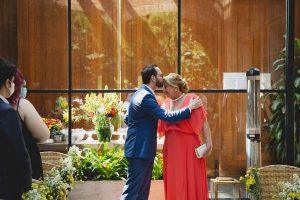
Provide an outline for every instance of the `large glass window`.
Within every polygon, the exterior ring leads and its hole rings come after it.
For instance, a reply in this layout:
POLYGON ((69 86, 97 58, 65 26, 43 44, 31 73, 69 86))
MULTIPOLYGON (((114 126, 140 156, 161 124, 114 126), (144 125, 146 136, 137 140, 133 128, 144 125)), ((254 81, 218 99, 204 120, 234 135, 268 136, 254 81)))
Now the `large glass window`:
MULTIPOLYGON (((223 83, 224 73, 231 72, 235 73, 247 71, 251 67, 258 67, 262 73, 272 73, 273 69, 272 65, 275 59, 284 45, 285 23, 285 1, 276 1, 276 3, 269 1, 261 1, 257 2, 245 1, 234 1, 182 0, 181 40, 182 44, 181 53, 181 59, 182 73, 186 78, 193 89, 224 89, 223 83)), ((271 76, 272 81, 276 80, 278 75, 271 76)))
POLYGON ((177 25, 178 11, 177 2, 172 0, 161 0, 155 1, 151 0, 141 1, 130 0, 123 3, 124 7, 122 7, 123 12, 122 23, 122 32, 121 36, 122 42, 122 88, 134 88, 139 86, 142 82, 140 74, 141 70, 146 64, 155 63, 159 66, 164 74, 177 71, 177 25))
MULTIPOLYGON (((30 90, 29 98, 42 117, 52 117, 59 99, 67 100, 69 91, 73 102, 85 98, 90 89, 102 94, 116 90, 118 97, 125 101, 135 88, 141 85, 140 71, 146 64, 156 63, 165 75, 179 70, 184 78, 188 81, 190 88, 202 98, 208 111, 208 118, 212 133, 214 147, 213 154, 207 160, 210 175, 216 174, 218 169, 220 175, 235 175, 244 169, 245 157, 243 151, 245 142, 246 94, 238 82, 229 92, 225 89, 225 73, 244 73, 250 67, 257 67, 264 75, 265 89, 271 89, 275 92, 282 88, 277 83, 284 75, 284 69, 276 70, 276 61, 285 45, 284 37, 286 21, 285 0, 273 1, 266 0, 256 1, 246 0, 242 1, 222 0, 143 0, 109 0, 85 1, 71 0, 71 50, 68 49, 68 0, 39 0, 31 1, 23 0, 15 1, 5 0, 0 3, 0 28, 0 54, 18 64, 25 76, 30 90), (72 74, 68 74, 68 54, 72 53, 72 74), (72 78, 72 88, 68 88, 68 79, 72 78)), ((81 144, 85 140, 91 139, 90 133, 86 135, 83 131, 94 131, 93 123, 82 121, 72 121, 72 143, 81 144), (84 134, 76 137, 81 128, 84 134)), ((262 130, 266 131, 263 126, 270 121, 270 110, 262 110, 262 130)), ((296 12, 295 27, 295 37, 300 38, 299 12, 296 12)), ((264 162, 270 162, 270 156, 265 152, 264 162)), ((61 119, 68 120, 66 108, 61 119)), ((300 9, 300 2, 296 1, 296 11, 300 9)), ((262 102, 265 108, 269 106, 271 102, 262 102)), ((116 132, 121 126, 120 124, 115 127, 116 132)), ((66 148, 67 142, 59 148, 66 148)), ((296 122, 299 113, 296 109, 296 122)), ((263 141, 268 141, 264 134, 263 141)), ((267 91, 262 90, 262 96, 267 91)))

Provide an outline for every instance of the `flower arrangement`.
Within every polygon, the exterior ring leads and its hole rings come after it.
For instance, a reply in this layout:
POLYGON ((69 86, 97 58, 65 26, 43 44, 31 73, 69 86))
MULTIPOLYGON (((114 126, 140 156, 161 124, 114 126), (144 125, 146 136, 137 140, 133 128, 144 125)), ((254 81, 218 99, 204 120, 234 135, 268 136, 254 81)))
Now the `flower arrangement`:
POLYGON ((260 177, 258 169, 255 167, 249 167, 249 169, 247 171, 245 176, 243 177, 242 175, 240 178, 240 183, 246 185, 246 189, 249 193, 252 198, 256 200, 260 200, 261 199, 260 192, 260 177))
POLYGON ((56 101, 55 106, 55 107, 51 112, 49 115, 49 118, 60 119, 62 123, 66 126, 67 125, 67 121, 65 121, 64 117, 64 113, 68 108, 68 103, 67 98, 60 96, 59 96, 56 101))
POLYGON ((47 118, 43 118, 44 123, 46 124, 50 131, 51 138, 52 137, 56 135, 63 135, 61 131, 63 127, 63 125, 60 119, 47 118))
MULTIPOLYGON (((111 93, 99 94, 92 93, 86 95, 84 99, 77 99, 73 100, 72 119, 73 117, 74 122, 79 122, 83 120, 92 122, 94 126, 97 133, 98 140, 101 142, 109 142, 110 140, 111 132, 113 128, 111 124, 117 125, 120 123, 123 116, 126 111, 126 105, 120 99, 119 95, 115 93, 111 93)), ((67 110, 64 114, 65 121, 67 121, 68 113, 67 110)))
POLYGON ((300 200, 300 179, 298 175, 297 174, 293 174, 292 178, 292 182, 279 182, 278 185, 279 192, 278 195, 275 196, 279 198, 279 199, 286 200, 300 200))
POLYGON ((96 109, 95 118, 94 116, 93 121, 97 133, 98 139, 101 142, 108 142, 110 141, 111 133, 111 123, 118 124, 123 111, 122 103, 123 104, 119 99, 118 95, 115 93, 105 93, 101 98, 100 106, 96 109))
POLYGON ((30 200, 34 200, 38 199, 45 200, 51 199, 60 200, 65 200, 67 195, 67 191, 71 191, 72 187, 74 183, 74 176, 76 172, 76 168, 80 160, 80 156, 81 152, 79 150, 77 146, 72 146, 69 150, 67 158, 63 159, 58 166, 53 168, 44 178, 44 180, 40 181, 38 184, 34 183, 32 185, 31 190, 30 190, 22 195, 22 199, 30 200))
MULTIPOLYGON (((84 99, 77 98, 73 100, 72 105, 72 121, 76 123, 80 123, 82 126, 86 122, 91 122, 95 128, 99 142, 106 142, 110 141, 110 138, 113 127, 112 125, 117 126, 122 123, 122 120, 127 109, 127 104, 122 102, 119 95, 115 93, 110 93, 98 94, 92 93, 86 95, 84 99)), ((68 111, 69 110, 65 109, 63 115, 63 121, 68 121, 68 111)))
POLYGON ((45 185, 42 184, 32 183, 31 189, 32 187, 32 189, 22 195, 22 199, 25 200, 46 200, 53 199, 53 196, 52 198, 50 188, 45 185))

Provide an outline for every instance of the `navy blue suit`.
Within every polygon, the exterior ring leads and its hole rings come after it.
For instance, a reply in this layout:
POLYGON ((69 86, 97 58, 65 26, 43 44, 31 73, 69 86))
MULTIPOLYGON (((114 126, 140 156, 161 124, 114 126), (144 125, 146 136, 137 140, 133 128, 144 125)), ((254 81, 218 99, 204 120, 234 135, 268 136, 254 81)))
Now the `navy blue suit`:
POLYGON ((20 199, 23 192, 30 189, 32 180, 30 158, 26 148, 22 132, 20 119, 17 112, 9 105, 4 102, 0 98, 0 199, 11 200, 16 200, 20 199))
POLYGON ((169 112, 163 109, 159 106, 153 93, 147 86, 143 85, 132 95, 128 111, 128 114, 125 118, 125 122, 128 126, 127 136, 125 143, 125 155, 128 161, 128 176, 121 199, 124 200, 144 200, 148 199, 154 159, 156 154, 157 142, 157 131, 158 119, 173 123, 190 118, 190 111, 188 107, 174 112, 169 112))

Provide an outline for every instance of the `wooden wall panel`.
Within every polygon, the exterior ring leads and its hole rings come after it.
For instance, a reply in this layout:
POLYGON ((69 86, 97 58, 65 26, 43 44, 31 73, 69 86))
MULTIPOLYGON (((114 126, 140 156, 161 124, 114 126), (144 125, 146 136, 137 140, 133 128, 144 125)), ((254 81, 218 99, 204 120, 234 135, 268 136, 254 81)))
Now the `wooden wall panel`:
POLYGON ((16 64, 18 60, 17 55, 17 23, 16 25, 17 17, 16 9, 17 5, 17 1, 15 0, 1 0, 0 3, 0 57, 2 57, 16 64))
POLYGON ((18 31, 18 50, 19 66, 24 69, 23 71, 26 76, 28 84, 31 89, 62 89, 67 88, 67 69, 68 65, 67 30, 67 12, 66 8, 60 6, 51 1, 39 1, 18 0, 18 15, 17 19, 18 31))

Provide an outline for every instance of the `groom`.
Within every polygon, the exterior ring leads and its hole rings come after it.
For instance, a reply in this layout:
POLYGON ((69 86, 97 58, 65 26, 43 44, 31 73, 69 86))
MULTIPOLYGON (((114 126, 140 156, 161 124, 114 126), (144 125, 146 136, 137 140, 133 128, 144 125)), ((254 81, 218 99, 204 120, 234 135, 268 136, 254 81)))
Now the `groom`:
POLYGON ((154 92, 157 88, 161 88, 163 85, 163 75, 160 69, 154 64, 150 64, 143 69, 141 73, 143 82, 143 84, 133 95, 131 99, 128 111, 128 115, 125 118, 125 122, 128 126, 128 130, 125 145, 125 155, 128 162, 128 177, 122 193, 121 200, 147 200, 149 195, 152 173, 154 159, 156 154, 157 138, 157 129, 158 119, 173 123, 189 118, 192 110, 200 107, 202 104, 199 99, 192 99, 189 106, 174 112, 169 112, 161 108, 157 103, 154 92))

